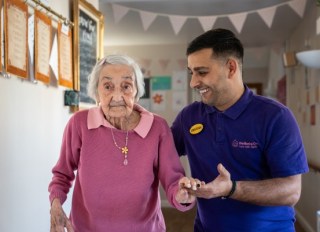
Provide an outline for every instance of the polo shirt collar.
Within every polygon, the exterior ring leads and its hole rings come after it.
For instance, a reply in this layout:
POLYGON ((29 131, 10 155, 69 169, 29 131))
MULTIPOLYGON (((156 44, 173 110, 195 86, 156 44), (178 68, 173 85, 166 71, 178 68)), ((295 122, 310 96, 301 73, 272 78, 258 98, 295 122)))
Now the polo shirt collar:
MULTIPOLYGON (((140 112, 140 116, 141 116, 139 124, 133 129, 137 134, 143 138, 145 138, 150 130, 154 119, 154 115, 136 103, 133 108, 139 112, 140 112)), ((102 110, 100 106, 96 107, 94 107, 89 109, 88 113, 87 124, 89 130, 92 129, 96 129, 102 126, 110 128, 114 128, 105 118, 102 110)))
MULTIPOLYGON (((223 112, 222 113, 228 117, 232 119, 236 119, 246 108, 247 106, 250 102, 252 98, 253 94, 253 92, 245 85, 244 84, 245 90, 243 94, 237 102, 229 108, 223 112)), ((221 112, 215 108, 215 107, 207 105, 205 105, 205 109, 208 114, 216 112, 221 112)))

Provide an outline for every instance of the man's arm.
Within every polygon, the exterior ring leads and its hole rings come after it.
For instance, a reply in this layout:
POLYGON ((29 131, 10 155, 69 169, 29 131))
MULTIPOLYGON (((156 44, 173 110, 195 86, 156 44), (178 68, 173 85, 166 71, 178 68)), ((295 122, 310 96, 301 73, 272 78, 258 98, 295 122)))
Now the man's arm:
MULTIPOLYGON (((300 197, 301 189, 301 174, 291 176, 282 178, 274 178, 265 180, 257 181, 236 181, 236 188, 234 192, 230 197, 230 198, 241 201, 258 205, 270 206, 287 205, 293 206, 297 203, 300 197)), ((219 176, 211 182, 206 184, 202 184, 197 190, 192 192, 198 197, 209 199, 219 197, 227 196, 230 192, 232 188, 232 179, 229 172, 220 164, 218 166, 219 176)))

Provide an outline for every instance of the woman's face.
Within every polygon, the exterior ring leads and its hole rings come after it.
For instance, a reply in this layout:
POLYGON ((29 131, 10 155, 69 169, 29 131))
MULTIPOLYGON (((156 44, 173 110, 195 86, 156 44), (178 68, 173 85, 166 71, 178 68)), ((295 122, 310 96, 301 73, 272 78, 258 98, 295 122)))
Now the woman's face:
POLYGON ((118 64, 106 64, 102 69, 99 76, 98 89, 98 99, 104 113, 107 118, 115 118, 128 117, 132 112, 135 101, 135 97, 137 93, 137 89, 135 83, 135 76, 133 70, 130 66, 126 65, 118 64))

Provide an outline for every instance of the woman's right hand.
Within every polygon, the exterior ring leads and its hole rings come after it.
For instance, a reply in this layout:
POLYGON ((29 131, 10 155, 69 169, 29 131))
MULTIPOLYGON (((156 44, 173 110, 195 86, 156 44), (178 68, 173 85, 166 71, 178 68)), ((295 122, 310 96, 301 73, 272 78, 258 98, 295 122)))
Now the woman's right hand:
POLYGON ((63 210, 59 199, 57 198, 55 198, 52 202, 50 213, 51 215, 51 223, 50 232, 62 232, 66 231, 64 229, 65 227, 67 230, 67 232, 74 232, 70 221, 63 210))

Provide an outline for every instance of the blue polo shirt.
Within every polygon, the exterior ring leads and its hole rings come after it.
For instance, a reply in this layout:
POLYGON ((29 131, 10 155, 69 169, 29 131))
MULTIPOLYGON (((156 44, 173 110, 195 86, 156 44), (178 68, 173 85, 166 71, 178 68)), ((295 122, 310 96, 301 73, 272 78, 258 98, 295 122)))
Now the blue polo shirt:
MULTIPOLYGON (((243 95, 234 105, 222 113, 216 109, 201 102, 195 102, 183 109, 176 118, 172 126, 172 130, 177 150, 180 155, 188 155, 192 176, 209 183, 218 176, 217 165, 221 162, 230 173, 233 180, 260 180, 294 175, 307 172, 308 166, 299 128, 293 115, 289 109, 280 103, 268 98, 254 94, 246 87, 243 95)), ((285 206, 260 206, 231 199, 223 200, 219 198, 209 199, 198 198, 197 213, 195 221, 195 232, 230 232, 271 231, 294 232, 295 215, 293 207, 285 206)))

